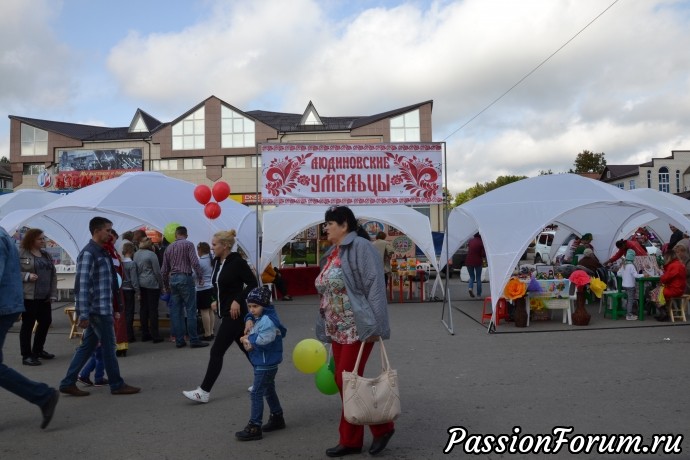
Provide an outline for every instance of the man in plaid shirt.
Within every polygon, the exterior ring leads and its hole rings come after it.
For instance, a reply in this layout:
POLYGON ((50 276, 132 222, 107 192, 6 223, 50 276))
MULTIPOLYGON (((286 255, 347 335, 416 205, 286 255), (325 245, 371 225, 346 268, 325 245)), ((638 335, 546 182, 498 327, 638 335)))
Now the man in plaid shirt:
POLYGON ((203 275, 194 244, 187 240, 187 229, 183 226, 178 226, 175 232, 175 241, 167 247, 164 253, 161 272, 165 289, 169 291, 171 295, 170 315, 177 348, 186 347, 185 334, 185 323, 184 316, 186 312, 186 333, 189 337, 191 348, 207 347, 209 344, 200 340, 197 331, 197 317, 195 279, 199 285, 203 285, 203 275))
POLYGON ((89 396, 89 392, 79 389, 76 384, 79 372, 91 356, 99 343, 101 342, 104 365, 108 378, 111 394, 120 395, 139 393, 140 388, 127 385, 121 377, 115 347, 113 297, 119 295, 119 287, 112 259, 103 246, 111 239, 112 222, 104 217, 94 217, 89 223, 89 228, 92 238, 77 258, 77 266, 75 282, 75 292, 76 310, 79 321, 79 327, 83 328, 82 342, 75 352, 66 375, 60 384, 60 392, 74 396, 89 396))

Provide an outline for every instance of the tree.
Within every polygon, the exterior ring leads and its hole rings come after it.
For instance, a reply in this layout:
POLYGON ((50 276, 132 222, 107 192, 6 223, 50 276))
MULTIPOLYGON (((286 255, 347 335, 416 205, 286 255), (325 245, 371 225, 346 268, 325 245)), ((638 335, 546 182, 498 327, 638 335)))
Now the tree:
POLYGON ((10 164, 10 162, 8 158, 4 156, 3 155, 0 159, 0 164, 10 164))
POLYGON ((477 197, 505 185, 527 178, 527 176, 500 176, 494 181, 492 181, 481 184, 477 183, 475 186, 471 187, 463 192, 458 193, 453 200, 451 207, 456 207, 477 197))
POLYGON ((575 170, 570 170, 571 173, 596 173, 601 174, 606 166, 605 153, 594 153, 588 150, 584 150, 578 154, 574 162, 575 170))

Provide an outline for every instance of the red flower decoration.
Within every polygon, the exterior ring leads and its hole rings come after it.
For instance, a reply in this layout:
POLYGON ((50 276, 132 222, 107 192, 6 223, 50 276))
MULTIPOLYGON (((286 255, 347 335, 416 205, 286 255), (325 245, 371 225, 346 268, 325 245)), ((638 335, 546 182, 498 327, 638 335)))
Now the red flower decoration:
POLYGON ((419 159, 414 155, 410 160, 404 156, 394 154, 386 151, 385 155, 392 159, 394 164, 399 168, 402 179, 405 183, 404 188, 418 197, 422 196, 427 199, 433 198, 438 190, 438 185, 436 182, 439 176, 437 169, 434 166, 430 159, 419 159))
POLYGON ((282 159, 277 159, 272 160, 265 174, 267 192, 271 195, 276 196, 280 194, 284 195, 293 190, 297 185, 297 180, 300 175, 299 173, 301 168, 309 157, 314 153, 308 153, 292 158, 285 157, 282 159))
POLYGON ((588 274, 583 270, 574 270, 568 279, 573 283, 579 288, 583 287, 590 283, 590 278, 588 274))

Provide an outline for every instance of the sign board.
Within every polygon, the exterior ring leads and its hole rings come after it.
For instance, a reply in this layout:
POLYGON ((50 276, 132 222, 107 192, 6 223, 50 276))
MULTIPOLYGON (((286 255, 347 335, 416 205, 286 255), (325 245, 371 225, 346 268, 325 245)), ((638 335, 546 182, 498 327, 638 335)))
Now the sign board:
POLYGON ((378 144, 262 144, 260 148, 262 157, 262 203, 276 205, 291 204, 385 205, 396 204, 443 204, 442 180, 443 143, 382 143, 378 144))

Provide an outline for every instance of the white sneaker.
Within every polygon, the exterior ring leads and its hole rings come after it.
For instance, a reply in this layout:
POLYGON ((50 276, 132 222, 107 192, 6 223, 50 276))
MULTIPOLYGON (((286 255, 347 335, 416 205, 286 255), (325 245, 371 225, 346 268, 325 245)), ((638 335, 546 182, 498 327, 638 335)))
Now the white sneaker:
POLYGON ((200 403, 208 403, 210 396, 210 392, 206 392, 199 387, 197 389, 190 391, 184 391, 182 392, 184 396, 193 401, 200 403))
POLYGON ((254 388, 253 385, 249 387, 248 387, 247 391, 250 392, 252 392, 254 388))
POLYGON ((626 320, 630 321, 637 320, 638 320, 638 316, 632 314, 628 314, 627 316, 626 314, 626 320))

